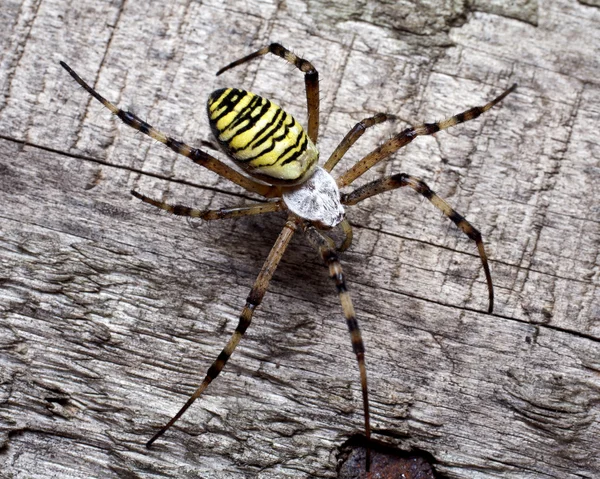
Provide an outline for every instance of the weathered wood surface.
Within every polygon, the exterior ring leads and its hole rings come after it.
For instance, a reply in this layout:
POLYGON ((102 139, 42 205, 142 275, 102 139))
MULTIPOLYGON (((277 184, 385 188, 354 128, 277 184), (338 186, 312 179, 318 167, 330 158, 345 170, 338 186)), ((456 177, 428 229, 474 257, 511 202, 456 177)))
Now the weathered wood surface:
MULTIPOLYGON (((154 449, 146 450, 143 442, 181 406, 233 330, 247 293, 284 219, 278 216, 205 224, 170 217, 130 197, 130 189, 201 207, 240 204, 249 200, 240 190, 119 123, 60 70, 58 60, 66 60, 104 95, 194 145, 211 139, 204 113, 206 95, 222 85, 240 86, 275 99, 305 122, 302 76, 278 59, 266 58, 215 79, 216 69, 274 39, 312 60, 321 73, 322 108, 321 147, 324 157, 357 120, 379 111, 395 113, 407 122, 437 120, 489 99, 516 80, 519 90, 479 120, 415 142, 369 174, 370 179, 401 170, 421 177, 481 229, 489 251, 497 295, 495 314, 486 316, 486 288, 474 245, 425 201, 409 191, 397 191, 365 202, 348 213, 355 228, 355 242, 343 259, 368 351, 374 437, 404 449, 419 448, 434 456, 436 470, 450 478, 600 478, 600 380, 599 225, 600 15, 597 2, 571 1, 374 2, 270 1, 136 2, 10 0, 3 3, 0 34, 0 286, 0 476, 13 478, 82 477, 260 477, 335 477, 339 446, 362 429, 362 412, 357 370, 334 288, 315 255, 299 236, 287 253, 244 341, 221 377, 154 449)), ((406 124, 401 122, 367 133, 344 162, 346 166, 406 124)))

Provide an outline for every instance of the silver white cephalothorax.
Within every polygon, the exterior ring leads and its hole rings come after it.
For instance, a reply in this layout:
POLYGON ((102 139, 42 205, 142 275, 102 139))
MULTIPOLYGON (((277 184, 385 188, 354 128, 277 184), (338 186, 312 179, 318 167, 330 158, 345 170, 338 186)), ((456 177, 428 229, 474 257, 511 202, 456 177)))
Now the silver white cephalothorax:
POLYGON ((327 171, 318 166, 311 177, 306 181, 300 185, 282 189, 282 196, 283 200, 290 211, 302 218, 310 221, 322 228, 331 228, 339 224, 344 219, 344 210, 340 200, 340 194, 335 180, 327 171))

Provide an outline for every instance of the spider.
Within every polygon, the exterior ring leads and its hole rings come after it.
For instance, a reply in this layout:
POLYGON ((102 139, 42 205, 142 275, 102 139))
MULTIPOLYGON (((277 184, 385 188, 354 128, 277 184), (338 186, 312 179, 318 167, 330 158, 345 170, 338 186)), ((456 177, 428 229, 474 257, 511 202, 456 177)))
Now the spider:
MULTIPOLYGON (((487 257, 479 231, 419 179, 402 172, 370 182, 348 193, 341 194, 339 189, 348 186, 379 162, 386 159, 420 135, 430 135, 460 123, 475 119, 498 103, 516 88, 515 84, 487 104, 469 109, 442 121, 406 128, 375 149, 335 179, 331 174, 335 166, 369 127, 396 118, 392 115, 380 113, 359 122, 349 131, 322 167, 318 166, 319 153, 316 147, 319 127, 319 99, 318 72, 312 64, 277 43, 273 43, 220 69, 216 75, 270 53, 282 58, 304 74, 308 117, 307 133, 292 116, 267 99, 241 89, 227 88, 214 91, 208 99, 207 110, 210 126, 221 148, 247 175, 242 174, 209 154, 168 136, 130 112, 122 110, 101 96, 64 62, 59 62, 77 83, 127 125, 163 143, 171 149, 266 200, 245 206, 212 210, 201 210, 157 200, 132 190, 131 194, 142 201, 176 215, 200 218, 208 221, 283 211, 288 211, 287 219, 250 291, 234 332, 221 352, 209 368, 203 381, 183 406, 147 443, 148 448, 176 422, 221 372, 250 325, 255 309, 260 305, 274 273, 294 233, 299 230, 303 232, 326 266, 336 287, 358 365, 363 401, 364 430, 368 445, 371 433, 364 345, 338 254, 348 248, 352 241, 352 228, 345 216, 344 206, 351 206, 380 193, 408 186, 427 199, 446 216, 476 244, 483 267, 488 288, 489 314, 493 309, 493 287, 487 257), (339 226, 345 237, 338 248, 325 231, 339 226)), ((370 468, 370 453, 367 445, 366 470, 370 468)))

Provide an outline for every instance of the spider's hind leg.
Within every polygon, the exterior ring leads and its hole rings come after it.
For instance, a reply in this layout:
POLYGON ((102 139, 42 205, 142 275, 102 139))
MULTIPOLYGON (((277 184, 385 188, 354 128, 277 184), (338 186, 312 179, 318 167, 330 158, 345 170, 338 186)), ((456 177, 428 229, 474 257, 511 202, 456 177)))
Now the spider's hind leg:
POLYGON ((342 195, 342 204, 347 205, 354 205, 368 198, 379 194, 388 191, 403 187, 408 186, 426 198, 446 216, 472 240, 476 243, 483 267, 488 288, 489 305, 488 310, 488 314, 493 312, 494 294, 492 280, 487 257, 480 232, 475 228, 461 215, 457 212, 444 200, 433 191, 421 180, 412 176, 402 173, 394 175, 377 180, 358 188, 350 193, 342 195))
POLYGON ((308 122, 308 135, 315 145, 318 139, 319 117, 319 104, 320 104, 318 80, 318 73, 315 67, 308 61, 298 56, 278 43, 273 43, 264 47, 259 50, 233 62, 222 68, 217 72, 217 76, 230 69, 264 55, 271 53, 282 58, 305 74, 305 85, 307 102, 308 122))
POLYGON ((144 202, 178 216, 186 216, 196 218, 200 218, 207 221, 222 219, 229 219, 241 217, 269 213, 279 211, 285 208, 284 204, 280 201, 264 203, 255 203, 240 207, 226 208, 210 210, 201 210, 192 208, 179 204, 171 204, 151 198, 132 189, 131 194, 144 202))
POLYGON ((269 285, 271 279, 297 227, 296 220, 290 216, 269 254, 249 294, 235 330, 228 342, 219 355, 208 370, 202 383, 183 406, 168 423, 157 432, 146 444, 148 448, 172 426, 201 395, 215 378, 219 375, 250 325, 254 311, 261 303, 269 285))
POLYGON ((369 443, 371 430, 370 425, 370 415, 368 394, 367 375, 365 361, 365 349, 361 334, 350 295, 347 288, 343 271, 335 250, 332 246, 330 240, 322 234, 313 226, 304 225, 304 231, 310 243, 318 252, 321 258, 329 270, 330 277, 334 280, 348 328, 351 338, 352 347, 359 367, 363 404, 365 435, 367 440, 366 455, 366 471, 370 471, 370 454, 369 443))

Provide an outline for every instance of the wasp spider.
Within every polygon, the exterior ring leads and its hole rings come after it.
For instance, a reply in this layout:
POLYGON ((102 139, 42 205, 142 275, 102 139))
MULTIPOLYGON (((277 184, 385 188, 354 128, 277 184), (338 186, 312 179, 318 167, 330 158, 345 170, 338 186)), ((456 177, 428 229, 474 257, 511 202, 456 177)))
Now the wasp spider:
MULTIPOLYGON (((251 289, 233 335, 208 370, 202 383, 175 416, 146 443, 148 447, 174 424, 220 373, 250 325, 254 311, 261 303, 273 274, 295 232, 301 230, 323 260, 336 287, 358 365, 363 398, 364 426, 367 443, 370 437, 369 407, 364 345, 337 252, 349 247, 352 240, 352 227, 345 217, 344 206, 354 205, 374 195, 407 186, 426 198, 441 211, 476 244, 483 265, 489 293, 489 313, 493 308, 493 289, 487 258, 479 231, 419 179, 404 173, 399 173, 370 182, 348 193, 340 194, 339 189, 350 185, 372 167, 421 135, 430 135, 460 123, 474 119, 494 106, 515 89, 514 85, 484 106, 475 107, 442 121, 406 128, 375 149, 342 174, 334 178, 331 172, 339 161, 368 128, 395 117, 381 113, 358 122, 343 139, 322 167, 318 166, 319 153, 316 146, 319 126, 319 99, 318 72, 310 62, 297 56, 279 44, 273 43, 222 68, 217 75, 268 53, 281 57, 304 73, 308 116, 307 133, 293 117, 271 101, 241 89, 230 88, 215 90, 208 99, 207 111, 211 128, 221 147, 248 175, 243 175, 212 156, 164 134, 130 112, 122 110, 104 98, 86 83, 65 62, 60 63, 81 86, 127 125, 163 143, 173 150, 251 192, 268 200, 240 207, 206 210, 193 209, 179 204, 172 205, 146 196, 136 191, 130 191, 136 198, 176 215, 215 220, 282 211, 288 211, 287 220, 251 289), (324 231, 340 225, 345 237, 338 249, 324 231)), ((370 463, 369 452, 367 448, 367 471, 370 463)))

